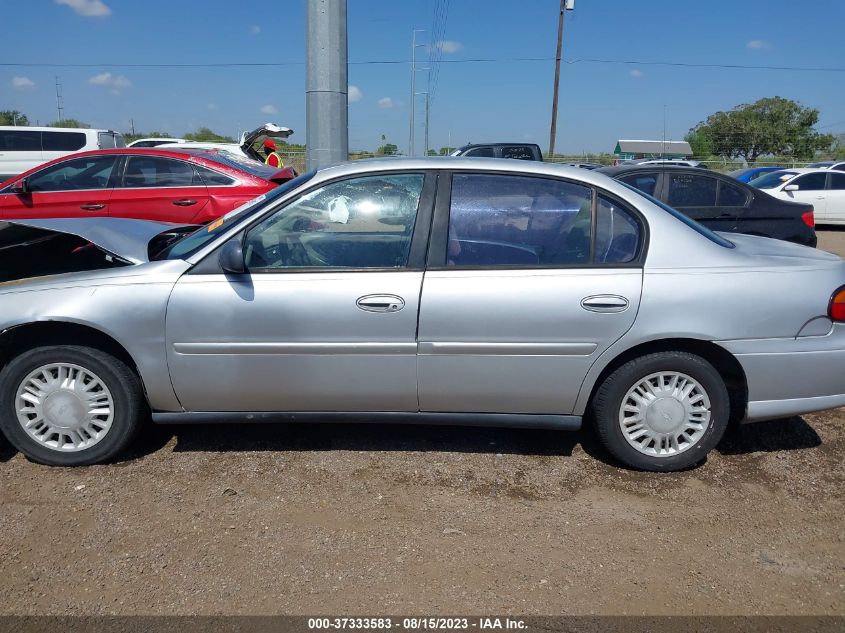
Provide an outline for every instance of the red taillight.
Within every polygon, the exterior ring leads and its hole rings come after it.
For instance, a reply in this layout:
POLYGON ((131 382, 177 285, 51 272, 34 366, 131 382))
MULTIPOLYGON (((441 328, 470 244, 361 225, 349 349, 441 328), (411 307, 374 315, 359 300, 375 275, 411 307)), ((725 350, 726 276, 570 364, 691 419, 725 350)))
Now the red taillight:
POLYGON ((815 224, 814 219, 814 211, 810 210, 802 214, 801 217, 805 224, 811 228, 814 228, 815 224))
POLYGON ((842 286, 833 293, 830 301, 828 313, 832 321, 841 322, 845 322, 845 286, 842 286))

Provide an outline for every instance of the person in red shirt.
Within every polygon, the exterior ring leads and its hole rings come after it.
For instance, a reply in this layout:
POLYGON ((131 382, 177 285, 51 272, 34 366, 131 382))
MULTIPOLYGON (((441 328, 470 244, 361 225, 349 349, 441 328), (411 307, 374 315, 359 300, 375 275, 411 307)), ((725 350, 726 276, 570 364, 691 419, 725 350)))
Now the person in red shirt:
POLYGON ((265 155, 265 164, 280 169, 284 167, 283 159, 277 151, 277 147, 274 141, 268 138, 263 143, 263 148, 265 155))

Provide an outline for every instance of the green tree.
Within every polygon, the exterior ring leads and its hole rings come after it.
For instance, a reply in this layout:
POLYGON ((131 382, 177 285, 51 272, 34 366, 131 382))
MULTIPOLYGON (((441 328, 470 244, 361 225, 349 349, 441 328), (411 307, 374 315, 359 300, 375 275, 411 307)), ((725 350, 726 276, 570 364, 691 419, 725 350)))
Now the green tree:
POLYGON ((124 139, 127 144, 139 139, 144 138, 173 138, 170 134, 166 132, 152 131, 153 132, 144 133, 138 132, 134 134, 130 132, 123 132, 122 135, 124 139))
POLYGON ((398 154, 398 146, 394 144, 390 143, 386 143, 377 149, 375 153, 378 155, 387 156, 392 156, 398 154))
POLYGON ((834 140, 831 146, 830 150, 832 158, 836 160, 840 160, 845 159, 845 133, 842 133, 835 135, 834 140))
POLYGON ((707 130, 695 128, 689 132, 684 138, 689 144, 693 153, 693 157, 698 158, 707 158, 713 155, 712 141, 707 130))
POLYGON ((449 155, 457 149, 454 147, 441 147, 439 150, 438 154, 441 156, 447 156, 449 155))
POLYGON ((819 117, 818 110, 801 106, 798 102, 779 97, 762 98, 751 104, 742 104, 729 111, 714 113, 690 131, 709 139, 713 153, 728 158, 742 158, 749 164, 754 164, 761 155, 787 155, 799 159, 810 159, 818 149, 828 148, 833 141, 833 136, 818 133, 813 128, 819 117))
POLYGON ((195 132, 189 132, 184 135, 184 139, 191 141, 206 142, 229 143, 233 143, 236 141, 232 137, 220 135, 216 133, 207 127, 201 127, 195 132))
POLYGON ((49 127, 70 128, 90 128, 90 124, 74 119, 62 119, 48 124, 49 127))
POLYGON ((19 111, 15 110, 7 110, 3 111, 0 111, 0 125, 8 126, 12 126, 16 125, 21 126, 27 126, 29 123, 27 116, 19 111))

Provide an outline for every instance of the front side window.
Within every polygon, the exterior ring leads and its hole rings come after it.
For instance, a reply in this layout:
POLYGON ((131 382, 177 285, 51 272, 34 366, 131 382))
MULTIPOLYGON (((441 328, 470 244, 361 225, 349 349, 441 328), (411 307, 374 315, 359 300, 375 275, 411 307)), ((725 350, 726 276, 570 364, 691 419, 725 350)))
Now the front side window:
POLYGON ((244 245, 246 263, 251 272, 281 270, 292 268, 399 268, 407 265, 415 222, 424 180, 423 174, 387 174, 349 179, 328 184, 308 193, 261 221, 247 233, 244 245))
POLYGON ((86 134, 82 132, 54 132, 44 131, 42 135, 43 151, 58 151, 73 152, 82 149, 86 144, 86 134))
POLYGON ((97 156, 70 160, 51 166, 28 177, 27 182, 30 191, 39 192, 83 190, 104 189, 108 187, 110 178, 116 161, 115 156, 97 156))
POLYGON ((845 172, 845 163, 839 163, 831 167, 831 170, 835 170, 845 172))
POLYGON ((800 176, 789 182, 790 185, 797 185, 800 191, 807 191, 824 190, 825 188, 826 173, 822 172, 816 172, 800 176))
POLYGON ((453 176, 446 264, 450 266, 505 266, 510 265, 533 266, 588 263, 590 258, 592 223, 592 189, 581 185, 538 177, 479 174, 457 174, 453 176))
POLYGON ((122 187, 127 188, 177 187, 203 186, 203 182, 190 163, 176 160, 151 156, 130 156, 127 161, 122 187))
POLYGON ((836 173, 832 172, 830 175, 830 180, 829 189, 834 190, 838 190, 840 191, 845 190, 845 173, 836 173))
POLYGON ((711 207, 716 206, 717 179, 710 177, 683 173, 679 174, 672 173, 668 175, 670 179, 667 205, 678 208, 687 207, 711 207))
POLYGON ((618 179, 632 186, 649 195, 654 196, 658 178, 658 173, 633 173, 622 177, 618 179))

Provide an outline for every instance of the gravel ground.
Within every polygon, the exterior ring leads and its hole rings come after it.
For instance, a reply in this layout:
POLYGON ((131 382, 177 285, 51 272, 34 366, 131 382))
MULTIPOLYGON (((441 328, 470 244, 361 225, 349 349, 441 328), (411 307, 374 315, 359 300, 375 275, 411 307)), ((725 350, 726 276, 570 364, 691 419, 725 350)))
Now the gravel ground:
MULTIPOLYGON (((615 464, 590 433, 364 425, 300 425, 149 428, 133 453, 112 465, 73 469, 47 468, 32 464, 2 442, 0 452, 0 614, 432 614, 445 613, 588 614, 845 614, 845 523, 842 519, 845 482, 845 408, 835 411, 740 427, 731 432, 701 468, 668 475, 634 473, 615 464)), ((820 247, 845 255, 845 231, 820 233, 820 247)))

